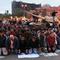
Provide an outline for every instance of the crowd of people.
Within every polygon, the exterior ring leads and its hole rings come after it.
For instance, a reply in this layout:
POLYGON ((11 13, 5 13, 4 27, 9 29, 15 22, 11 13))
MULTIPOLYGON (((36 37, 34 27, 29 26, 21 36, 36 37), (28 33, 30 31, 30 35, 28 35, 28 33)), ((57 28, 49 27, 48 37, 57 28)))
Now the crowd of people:
POLYGON ((38 53, 47 51, 48 52, 55 52, 57 48, 58 50, 60 47, 60 29, 59 26, 55 32, 52 28, 45 29, 41 28, 43 29, 39 28, 41 29, 37 29, 34 27, 29 25, 29 22, 28 22, 25 24, 24 25, 21 21, 17 22, 16 20, 0 20, 0 55, 4 55, 15 54, 20 54, 24 53, 25 54, 38 53))

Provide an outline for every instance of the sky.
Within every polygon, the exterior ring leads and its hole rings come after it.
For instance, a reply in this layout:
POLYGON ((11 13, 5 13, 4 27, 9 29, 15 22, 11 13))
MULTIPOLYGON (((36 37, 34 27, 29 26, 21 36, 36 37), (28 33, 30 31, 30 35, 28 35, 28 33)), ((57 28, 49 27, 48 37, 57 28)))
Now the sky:
MULTIPOLYGON (((17 1, 21 1, 31 3, 41 4, 39 3, 43 4, 41 5, 48 4, 52 6, 59 6, 60 4, 60 0, 15 0, 17 1)), ((5 13, 6 9, 7 11, 8 9, 11 14, 11 5, 13 0, 0 0, 0 13, 5 13)))

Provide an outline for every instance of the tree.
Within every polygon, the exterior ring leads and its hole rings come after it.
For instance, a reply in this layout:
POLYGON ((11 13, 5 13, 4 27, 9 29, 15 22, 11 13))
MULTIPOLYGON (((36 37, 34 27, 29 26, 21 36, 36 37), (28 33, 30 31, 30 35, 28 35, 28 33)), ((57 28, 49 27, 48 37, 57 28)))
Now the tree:
POLYGON ((50 26, 49 22, 47 22, 44 18, 41 22, 44 28, 50 28, 50 26))

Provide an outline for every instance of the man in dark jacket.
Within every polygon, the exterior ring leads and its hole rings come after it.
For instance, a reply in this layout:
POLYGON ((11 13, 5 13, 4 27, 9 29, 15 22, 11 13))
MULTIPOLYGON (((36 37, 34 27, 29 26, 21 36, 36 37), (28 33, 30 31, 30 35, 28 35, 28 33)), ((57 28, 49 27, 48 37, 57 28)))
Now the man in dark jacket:
POLYGON ((34 36, 33 36, 30 42, 30 48, 32 49, 32 53, 37 53, 37 52, 39 48, 39 40, 34 36))
POLYGON ((22 53, 26 53, 26 43, 25 38, 22 34, 18 36, 20 37, 18 38, 19 40, 19 45, 20 55, 22 53))
POLYGON ((45 44, 44 40, 45 36, 44 38, 44 34, 43 30, 40 34, 39 44, 40 46, 41 51, 44 52, 44 46, 45 48, 44 44, 45 44))
POLYGON ((0 36, 0 47, 2 51, 1 50, 2 54, 1 52, 2 55, 7 55, 8 53, 6 49, 6 38, 5 34, 2 33, 0 36))
POLYGON ((1 56, 2 48, 2 33, 0 33, 0 54, 1 56))

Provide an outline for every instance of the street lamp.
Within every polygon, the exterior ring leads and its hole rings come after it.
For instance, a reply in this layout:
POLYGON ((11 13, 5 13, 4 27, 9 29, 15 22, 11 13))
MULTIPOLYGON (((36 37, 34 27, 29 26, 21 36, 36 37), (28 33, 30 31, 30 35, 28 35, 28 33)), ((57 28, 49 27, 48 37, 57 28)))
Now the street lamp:
POLYGON ((24 11, 24 17, 25 15, 25 10, 27 9, 27 5, 26 4, 22 4, 21 6, 24 11))

